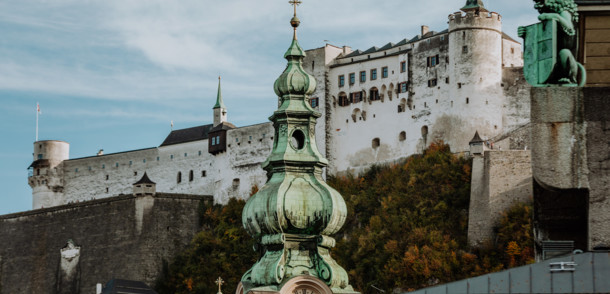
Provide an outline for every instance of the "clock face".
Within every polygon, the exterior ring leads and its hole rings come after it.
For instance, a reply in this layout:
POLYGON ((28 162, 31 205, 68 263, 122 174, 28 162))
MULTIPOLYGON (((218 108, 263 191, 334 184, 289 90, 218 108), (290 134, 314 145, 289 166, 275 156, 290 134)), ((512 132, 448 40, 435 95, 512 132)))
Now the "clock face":
POLYGON ((319 294, 311 289, 307 288, 298 288, 293 291, 293 294, 319 294))

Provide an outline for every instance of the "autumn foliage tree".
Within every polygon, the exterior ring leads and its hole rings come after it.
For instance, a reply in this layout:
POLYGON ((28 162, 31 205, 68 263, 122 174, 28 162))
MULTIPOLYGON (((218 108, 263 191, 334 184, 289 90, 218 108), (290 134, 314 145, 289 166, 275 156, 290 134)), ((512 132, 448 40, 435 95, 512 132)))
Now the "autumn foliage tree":
MULTIPOLYGON (((518 204, 505 212, 498 226, 496 240, 480 248, 469 248, 466 237, 467 232, 471 169, 471 161, 467 158, 452 154, 448 145, 439 142, 433 144, 421 155, 411 156, 401 163, 390 166, 374 166, 363 175, 331 178, 327 182, 342 194, 348 207, 348 217, 342 231, 334 236, 338 242, 332 253, 340 265, 348 271, 351 283, 358 292, 369 293, 406 291, 483 274, 533 262, 532 211, 530 204, 518 204)), ((229 292, 234 291, 242 275, 256 262, 258 255, 252 249, 254 241, 242 227, 240 218, 245 201, 233 199, 225 206, 202 207, 201 220, 204 230, 197 234, 187 249, 176 257, 175 261, 169 265, 156 287, 159 293, 215 293, 217 289, 213 281, 220 275, 227 281, 224 288, 229 292)))
POLYGON ((488 244, 483 248, 474 250, 468 247, 466 238, 467 232, 471 169, 470 159, 452 154, 448 145, 438 142, 433 144, 421 155, 411 156, 403 163, 385 167, 373 167, 364 175, 357 177, 352 176, 329 179, 329 184, 339 190, 347 202, 349 215, 336 247, 333 252, 339 261, 349 272, 351 281, 358 290, 367 293, 377 293, 377 288, 389 292, 396 290, 405 291, 457 280, 531 262, 532 258, 531 211, 523 204, 511 209, 503 218, 498 229, 498 242, 488 244))

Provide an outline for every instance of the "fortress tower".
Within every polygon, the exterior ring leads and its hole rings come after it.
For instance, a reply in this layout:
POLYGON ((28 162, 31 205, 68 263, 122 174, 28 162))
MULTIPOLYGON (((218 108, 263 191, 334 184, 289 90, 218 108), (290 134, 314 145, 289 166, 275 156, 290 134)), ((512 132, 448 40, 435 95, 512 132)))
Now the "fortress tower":
POLYGON ((63 179, 63 174, 62 161, 69 159, 69 143, 62 141, 54 140, 34 141, 33 163, 29 166, 28 184, 32 187, 33 205, 33 209, 58 205, 62 203, 64 186, 63 179))
MULTIPOLYGON (((502 133, 503 121, 502 111, 503 103, 503 95, 501 86, 503 73, 502 62, 502 29, 501 16, 497 13, 486 10, 481 0, 468 0, 466 4, 460 11, 450 15, 448 24, 449 46, 448 59, 449 63, 448 70, 451 78, 450 85, 450 96, 455 103, 456 111, 467 117, 473 117, 477 120, 468 122, 482 134, 493 136, 502 133)), ((469 129, 465 125, 463 129, 469 129)))

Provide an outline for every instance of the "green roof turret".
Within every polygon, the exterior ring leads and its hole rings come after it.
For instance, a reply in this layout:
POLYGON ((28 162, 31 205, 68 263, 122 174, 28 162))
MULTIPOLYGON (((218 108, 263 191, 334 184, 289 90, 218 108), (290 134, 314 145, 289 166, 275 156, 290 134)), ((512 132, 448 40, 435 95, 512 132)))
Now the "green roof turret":
MULTIPOLYGON (((295 14, 290 23, 295 31, 292 42, 284 57, 289 61, 286 69, 274 84, 275 91, 279 98, 279 106, 270 118, 274 125, 275 133, 271 156, 262 164, 268 175, 268 181, 259 191, 250 198, 243 209, 242 222, 245 229, 257 241, 257 246, 264 254, 259 260, 242 278, 243 294, 251 291, 272 292, 279 293, 283 286, 289 287, 291 282, 315 279, 320 281, 331 293, 353 293, 353 288, 349 285, 347 272, 333 260, 329 252, 336 242, 330 235, 337 232, 344 224, 347 213, 346 205, 342 197, 337 191, 326 184, 322 177, 322 169, 329 163, 318 150, 315 138, 316 119, 322 115, 309 105, 309 96, 315 89, 315 78, 304 71, 302 61, 305 55, 296 38, 296 29, 300 22, 295 14)), ((301 1, 291 0, 290 3, 296 6, 301 1)))
POLYGON ((222 98, 221 85, 221 78, 219 75, 218 80, 219 80, 218 84, 217 97, 216 103, 213 108, 226 108, 226 106, 225 106, 222 98))

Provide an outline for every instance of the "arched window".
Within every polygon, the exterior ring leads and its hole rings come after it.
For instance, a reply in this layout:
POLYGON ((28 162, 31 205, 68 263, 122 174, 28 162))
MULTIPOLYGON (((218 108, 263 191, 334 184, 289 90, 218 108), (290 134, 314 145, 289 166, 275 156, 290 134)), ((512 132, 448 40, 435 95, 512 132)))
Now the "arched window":
POLYGON ((357 108, 352 111, 352 118, 354 122, 358 122, 357 121, 362 119, 361 110, 358 108, 357 108))
POLYGON ((380 146, 380 139, 378 138, 374 138, 372 141, 372 148, 376 149, 377 148, 380 146))
POLYGON ((351 103, 350 102, 346 93, 345 92, 341 92, 340 94, 339 92, 339 106, 347 106, 351 103))
POLYGON ((398 106, 398 110, 399 114, 401 112, 405 112, 406 110, 407 104, 407 100, 404 98, 403 97, 400 101, 400 104, 398 106))
POLYGON ((194 177, 194 175, 193 170, 190 170, 189 173, 189 181, 193 181, 194 177))
POLYGON ((407 132, 404 131, 400 132, 399 137, 399 141, 403 141, 406 140, 406 133, 407 132))
POLYGON ((375 87, 374 87, 370 89, 369 94, 369 100, 372 101, 380 100, 379 90, 375 87))
POLYGON ((427 140, 428 131, 428 127, 429 126, 426 125, 422 126, 421 131, 422 137, 425 143, 427 140))
POLYGON ((182 177, 181 172, 178 172, 177 175, 177 183, 181 183, 182 179, 182 177))

